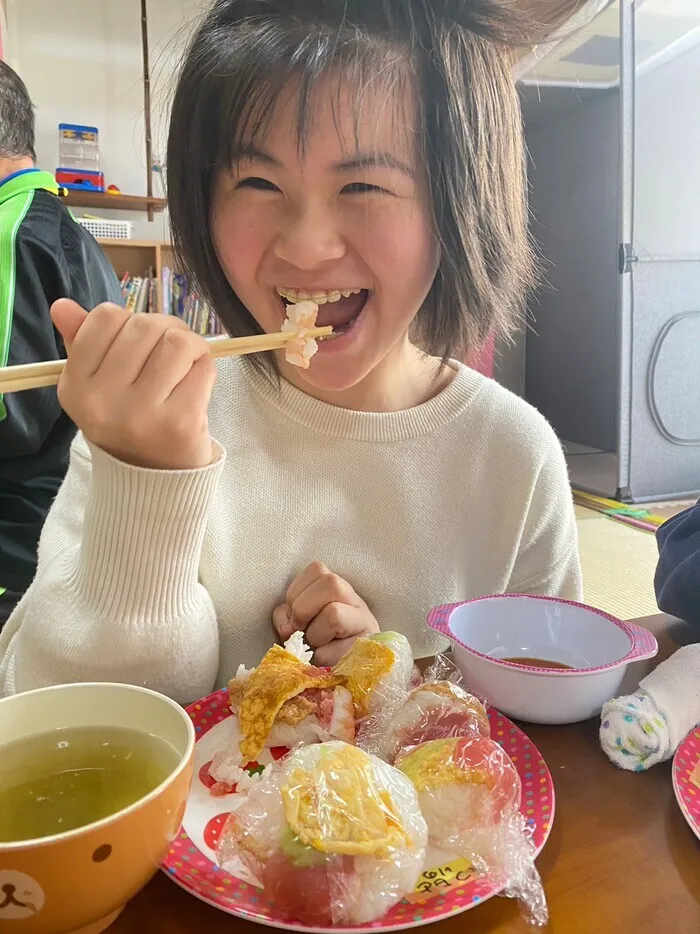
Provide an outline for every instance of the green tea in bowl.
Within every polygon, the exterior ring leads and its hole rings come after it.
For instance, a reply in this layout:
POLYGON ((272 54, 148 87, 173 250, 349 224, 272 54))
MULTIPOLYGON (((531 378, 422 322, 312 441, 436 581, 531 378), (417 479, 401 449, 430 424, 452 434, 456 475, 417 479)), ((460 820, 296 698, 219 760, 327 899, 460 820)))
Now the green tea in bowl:
POLYGON ((146 796, 165 780, 177 765, 179 758, 177 750, 164 739, 127 727, 110 726, 65 728, 39 734, 2 746, 0 776, 0 843, 24 841, 66 832, 106 818, 146 796))

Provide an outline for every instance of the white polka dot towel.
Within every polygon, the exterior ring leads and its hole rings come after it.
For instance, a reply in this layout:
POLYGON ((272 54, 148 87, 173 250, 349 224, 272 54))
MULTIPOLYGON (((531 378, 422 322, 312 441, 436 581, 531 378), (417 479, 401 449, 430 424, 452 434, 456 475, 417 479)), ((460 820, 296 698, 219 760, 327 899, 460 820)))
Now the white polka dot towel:
POLYGON ((639 689, 635 694, 613 699, 603 706, 601 717, 600 740, 603 749, 616 766, 632 771, 643 771, 658 763, 671 758, 680 743, 689 732, 700 723, 700 643, 680 649, 640 683, 639 689))

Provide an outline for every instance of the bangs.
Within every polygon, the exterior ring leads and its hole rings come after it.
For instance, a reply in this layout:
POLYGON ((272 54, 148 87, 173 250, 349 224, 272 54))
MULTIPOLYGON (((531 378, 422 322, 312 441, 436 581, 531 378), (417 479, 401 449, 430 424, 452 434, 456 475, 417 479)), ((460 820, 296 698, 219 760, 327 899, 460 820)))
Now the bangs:
POLYGON ((358 145, 358 127, 365 109, 364 104, 368 97, 390 101, 392 119, 405 127, 407 115, 404 108, 413 73, 409 54, 393 43, 352 30, 336 32, 276 19, 263 21, 250 21, 233 38, 230 33, 212 37, 214 46, 220 50, 220 62, 212 63, 207 78, 201 85, 201 110, 205 123, 200 129, 216 155, 213 170, 229 166, 248 150, 262 144, 272 121, 282 107, 294 105, 297 143, 301 154, 314 127, 315 98, 320 87, 331 92, 331 103, 336 113, 349 102, 355 125, 354 144, 358 145))

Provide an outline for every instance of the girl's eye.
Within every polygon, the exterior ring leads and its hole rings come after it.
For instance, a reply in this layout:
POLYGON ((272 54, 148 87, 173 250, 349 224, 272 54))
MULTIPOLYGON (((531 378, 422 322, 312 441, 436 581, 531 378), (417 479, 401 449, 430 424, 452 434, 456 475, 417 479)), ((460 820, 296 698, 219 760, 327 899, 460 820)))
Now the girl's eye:
POLYGON ((351 194, 358 193, 370 193, 374 192, 379 193, 387 193, 385 189, 371 184, 358 182, 347 185, 342 189, 342 193, 347 193, 351 194))
POLYGON ((239 181, 236 188, 250 188, 262 191, 278 191, 279 189, 272 183, 264 178, 256 177, 249 177, 239 181))

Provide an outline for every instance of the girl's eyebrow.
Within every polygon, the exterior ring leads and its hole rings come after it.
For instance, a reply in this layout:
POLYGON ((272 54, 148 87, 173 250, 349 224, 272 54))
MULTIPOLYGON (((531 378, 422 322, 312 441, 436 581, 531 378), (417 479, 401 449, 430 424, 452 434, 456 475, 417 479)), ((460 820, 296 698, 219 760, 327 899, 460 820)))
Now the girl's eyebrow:
POLYGON ((358 153, 347 159, 334 164, 333 169, 337 172, 349 172, 361 169, 381 168, 397 170, 411 179, 415 180, 415 174, 410 167, 389 153, 373 152, 358 153))
MULTIPOLYGON (((400 172, 415 181, 415 173, 409 166, 391 154, 383 152, 360 152, 333 164, 332 170, 341 174, 364 169, 392 169, 400 172)), ((243 161, 258 161, 279 168, 283 168, 282 163, 268 152, 256 146, 247 146, 233 153, 232 163, 243 161)))
POLYGON ((231 164, 242 161, 258 161, 272 165, 278 168, 282 168, 282 164, 270 154, 264 150, 252 145, 248 145, 234 151, 231 156, 231 164))

